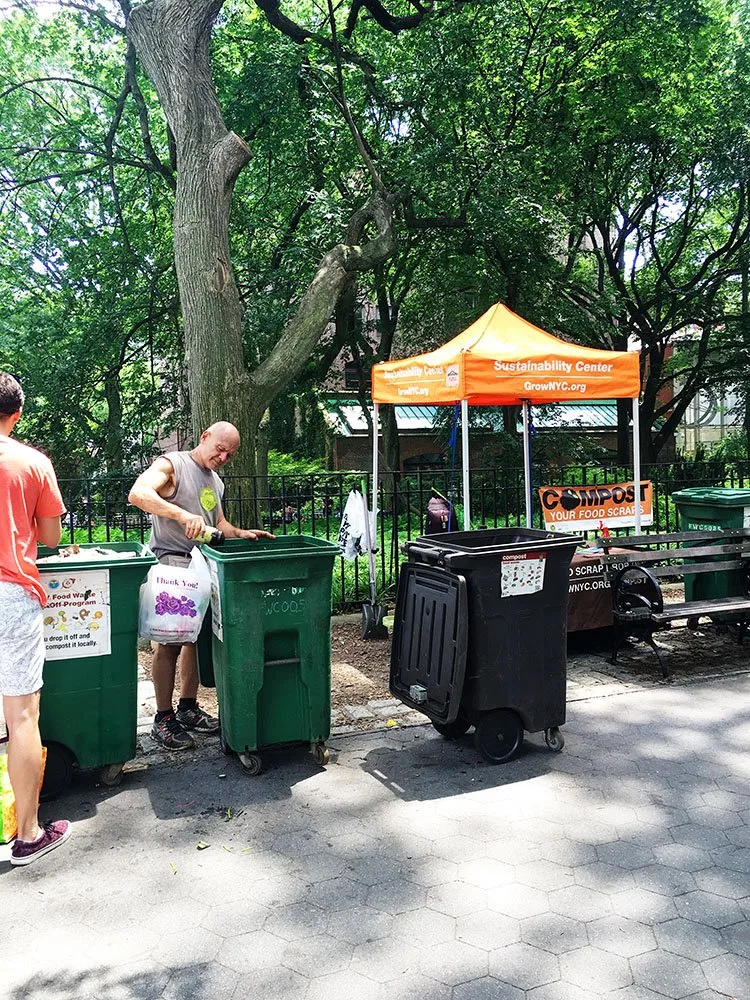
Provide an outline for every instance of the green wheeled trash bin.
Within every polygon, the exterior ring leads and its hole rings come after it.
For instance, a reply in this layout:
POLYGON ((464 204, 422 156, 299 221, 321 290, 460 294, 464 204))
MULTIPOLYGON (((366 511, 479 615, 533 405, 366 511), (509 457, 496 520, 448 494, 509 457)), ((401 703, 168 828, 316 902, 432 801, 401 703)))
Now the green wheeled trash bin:
POLYGON ((569 565, 582 536, 522 528, 507 528, 457 532, 421 537, 403 546, 408 558, 400 571, 391 650, 390 690, 402 702, 426 715, 441 734, 448 738, 462 737, 473 725, 476 749, 489 763, 502 764, 517 755, 526 732, 543 732, 548 746, 557 752, 565 745, 560 729, 566 718, 566 635, 569 565))
MULTIPOLYGON (((714 530, 724 532, 733 530, 750 529, 750 489, 710 487, 685 488, 670 495, 675 503, 679 519, 680 529, 684 531, 707 531, 714 530)), ((685 578, 685 601, 697 601, 741 595, 745 593, 739 571, 704 573, 685 578)))
POLYGON ((331 641, 332 567, 341 550, 336 544, 312 536, 289 536, 268 540, 249 541, 229 539, 220 549, 203 547, 212 577, 213 666, 221 725, 221 748, 227 756, 237 752, 244 770, 253 776, 261 772, 263 748, 302 743, 308 744, 317 763, 328 763, 326 741, 330 733, 331 691, 331 641))
POLYGON ((137 731, 138 631, 139 591, 150 567, 158 561, 146 545, 135 542, 82 543, 78 556, 63 558, 57 551, 40 548, 38 570, 48 598, 43 615, 46 654, 40 708, 40 730, 43 744, 48 748, 42 797, 51 798, 63 791, 71 781, 74 769, 101 768, 100 781, 115 786, 121 779, 123 765, 135 756, 137 731))

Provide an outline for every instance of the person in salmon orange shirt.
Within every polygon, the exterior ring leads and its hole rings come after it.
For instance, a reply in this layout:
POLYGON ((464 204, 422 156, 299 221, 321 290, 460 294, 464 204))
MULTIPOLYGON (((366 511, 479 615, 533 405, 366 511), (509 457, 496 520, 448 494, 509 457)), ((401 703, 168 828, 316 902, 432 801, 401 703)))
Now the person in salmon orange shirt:
POLYGON ((66 819, 39 824, 38 796, 42 767, 42 751, 39 727, 39 708, 45 650, 43 636, 43 609, 45 596, 36 564, 37 541, 53 548, 58 545, 61 534, 61 516, 65 510, 52 463, 42 453, 11 438, 12 431, 22 416, 24 396, 20 383, 10 374, 0 371, 0 691, 8 734, 8 772, 16 803, 17 835, 11 849, 11 865, 28 865, 63 844, 71 834, 71 825, 66 819))

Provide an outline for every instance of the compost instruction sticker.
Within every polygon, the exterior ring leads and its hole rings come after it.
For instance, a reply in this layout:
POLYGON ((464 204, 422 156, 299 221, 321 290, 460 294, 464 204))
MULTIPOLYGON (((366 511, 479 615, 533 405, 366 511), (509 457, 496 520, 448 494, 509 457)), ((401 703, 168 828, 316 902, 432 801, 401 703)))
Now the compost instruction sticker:
POLYGON ((218 576, 218 570, 216 564, 213 560, 206 560, 209 567, 211 582, 211 598, 212 630, 214 635, 223 643, 223 628, 221 600, 218 576))
POLYGON ((40 573, 40 577, 47 596, 47 603, 43 610, 44 638, 47 660, 67 659, 109 655, 111 651, 110 569, 76 571, 73 567, 69 570, 40 573))
POLYGON ((535 594, 543 589, 546 560, 546 553, 529 553, 507 554, 502 557, 501 570, 501 597, 535 594))

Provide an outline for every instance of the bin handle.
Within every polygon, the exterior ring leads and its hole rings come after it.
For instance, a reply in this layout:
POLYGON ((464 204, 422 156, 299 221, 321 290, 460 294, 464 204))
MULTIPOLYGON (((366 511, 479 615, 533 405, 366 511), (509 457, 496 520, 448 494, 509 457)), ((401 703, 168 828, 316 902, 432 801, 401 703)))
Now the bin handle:
POLYGON ((443 566, 445 563, 446 552, 442 549, 430 546, 426 546, 413 542, 407 542, 403 544, 402 550, 407 556, 413 552, 425 558, 426 562, 436 565, 443 566))
POLYGON ((527 552, 532 553, 539 551, 550 551, 563 545, 571 545, 575 547, 583 542, 583 536, 569 536, 564 539, 560 538, 544 540, 532 543, 520 542, 512 545, 488 546, 480 551, 476 550, 458 551, 452 550, 448 553, 444 553, 446 566, 448 561, 454 559, 472 559, 485 557, 489 555, 499 555, 523 553, 527 552))
POLYGON ((485 558, 489 555, 501 555, 541 551, 550 551, 564 544, 578 546, 583 540, 582 536, 571 535, 563 539, 561 537, 544 540, 531 544, 522 542, 513 545, 489 546, 481 550, 446 550, 411 542, 404 543, 402 551, 408 556, 412 551, 423 557, 429 563, 449 568, 454 561, 462 561, 469 559, 485 558))

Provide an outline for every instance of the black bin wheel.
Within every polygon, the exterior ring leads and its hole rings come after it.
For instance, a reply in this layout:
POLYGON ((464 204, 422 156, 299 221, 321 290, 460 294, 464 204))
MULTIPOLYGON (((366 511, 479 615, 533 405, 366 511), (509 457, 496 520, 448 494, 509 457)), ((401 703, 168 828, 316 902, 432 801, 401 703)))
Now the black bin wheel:
POLYGON ((552 727, 545 730, 544 734, 546 743, 550 750, 556 752, 560 752, 563 748, 565 744, 565 740, 563 735, 558 727, 552 727))
POLYGON ((47 754, 43 782, 40 796, 41 800, 46 801, 55 798, 66 790, 70 785, 72 780, 74 767, 74 758, 72 752, 65 746, 58 743, 51 742, 46 744, 47 754))
POLYGON ((463 711, 460 709, 454 721, 450 723, 439 723, 432 720, 432 725, 439 734, 448 739, 457 739, 465 735, 471 725, 470 721, 463 711))
POLYGON ((523 725, 517 713, 509 709, 497 709, 482 716, 476 726, 475 735, 475 744, 478 751, 485 760, 493 764, 505 763, 513 758, 519 751, 523 742, 524 734, 523 725))
POLYGON ((122 781, 123 775, 124 762, 107 765, 102 768, 99 774, 99 779, 101 783, 108 787, 116 787, 120 785, 122 781))
POLYGON ((262 770, 262 759, 259 754, 252 752, 245 752, 238 755, 244 772, 251 776, 256 776, 260 774, 262 770))

